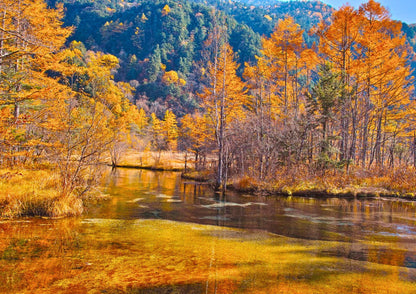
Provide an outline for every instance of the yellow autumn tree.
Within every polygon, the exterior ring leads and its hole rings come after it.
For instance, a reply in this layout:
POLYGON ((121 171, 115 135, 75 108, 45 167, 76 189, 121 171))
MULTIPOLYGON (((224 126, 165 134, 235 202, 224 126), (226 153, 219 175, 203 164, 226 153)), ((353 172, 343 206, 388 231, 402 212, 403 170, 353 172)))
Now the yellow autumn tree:
POLYGON ((176 71, 172 70, 171 71, 165 72, 162 79, 167 85, 171 84, 175 84, 178 83, 179 79, 178 73, 176 71))
POLYGON ((177 147, 178 129, 176 117, 172 111, 166 110, 163 120, 158 119, 155 113, 151 113, 151 136, 152 146, 156 151, 160 152, 166 150, 176 150, 177 147))
POLYGON ((165 16, 169 14, 171 10, 168 4, 167 4, 163 7, 162 12, 162 16, 165 16))
MULTIPOLYGON (((148 125, 149 123, 149 119, 146 114, 145 110, 142 108, 141 108, 137 110, 137 115, 135 116, 134 123, 137 127, 137 132, 142 135, 145 129, 148 125)), ((133 105, 130 107, 134 107, 133 105)))
POLYGON ((50 145, 48 152, 51 160, 56 164, 61 176, 61 195, 70 195, 74 193, 78 195, 85 194, 96 179, 98 163, 103 155, 109 151, 114 165, 117 162, 121 146, 129 142, 134 123, 138 115, 138 110, 130 102, 128 98, 131 94, 132 88, 128 84, 114 82, 112 72, 118 67, 118 59, 111 55, 95 52, 85 51, 82 44, 75 42, 60 54, 61 61, 54 70, 61 73, 60 84, 66 87, 57 97, 62 97, 54 100, 54 105, 44 110, 42 116, 46 120, 42 126, 46 134, 44 138, 50 145), (53 122, 52 126, 47 122, 53 122))
POLYGON ((284 156, 281 161, 289 164, 292 160, 292 153, 294 158, 299 158, 302 151, 299 147, 305 146, 306 136, 313 137, 313 132, 308 122, 307 109, 308 102, 306 96, 312 80, 312 74, 319 62, 316 52, 311 49, 306 49, 303 40, 302 29, 289 17, 278 22, 271 36, 262 38, 262 47, 260 56, 256 56, 256 64, 246 64, 243 77, 246 79, 249 90, 247 109, 251 112, 245 127, 250 129, 251 134, 245 134, 246 138, 252 138, 250 144, 252 150, 239 150, 240 157, 250 153, 250 167, 257 172, 260 179, 267 177, 271 170, 271 161, 276 160, 273 155, 274 144, 272 137, 285 136, 285 132, 289 132, 288 126, 294 126, 299 133, 298 138, 289 143, 285 143, 282 148, 279 148, 284 156), (275 129, 280 129, 281 134, 276 134, 275 129))
POLYGON ((339 160, 347 162, 360 162, 362 166, 370 165, 375 161, 379 165, 383 165, 386 158, 386 151, 397 139, 402 128, 400 125, 406 115, 406 105, 410 103, 411 83, 408 61, 408 49, 399 23, 391 20, 387 9, 375 1, 370 0, 357 10, 347 5, 342 7, 333 14, 331 22, 322 21, 316 30, 320 40, 319 50, 322 56, 331 63, 332 67, 341 77, 344 87, 340 100, 339 112, 336 113, 338 125, 333 129, 334 133, 339 139, 339 160))
POLYGON ((164 143, 165 143, 163 136, 163 129, 161 120, 157 117, 155 113, 151 113, 150 117, 151 131, 151 140, 152 148, 158 151, 162 151, 165 147, 164 143))
POLYGON ((242 119, 245 114, 243 106, 247 103, 247 92, 245 84, 236 74, 238 66, 234 58, 234 53, 231 47, 228 43, 218 44, 218 51, 214 55, 213 60, 208 62, 208 70, 207 74, 208 82, 200 96, 203 101, 203 105, 210 119, 211 127, 214 133, 216 139, 218 150, 218 158, 217 187, 224 186, 226 175, 225 159, 226 155, 225 145, 227 144, 226 137, 230 124, 235 120, 242 119))
POLYGON ((163 131, 165 138, 168 151, 169 150, 176 150, 177 146, 178 130, 177 122, 175 114, 171 111, 170 110, 166 110, 164 118, 162 128, 163 126, 163 131))
POLYGON ((147 21, 148 19, 144 13, 142 13, 141 19, 141 23, 142 21, 143 23, 147 21))
POLYGON ((34 149, 43 144, 38 139, 35 132, 27 132, 36 121, 38 112, 49 101, 56 98, 54 89, 62 88, 55 79, 48 76, 47 71, 53 69, 57 62, 57 53, 62 48, 67 37, 71 33, 71 29, 63 28, 61 20, 63 13, 62 5, 55 9, 48 9, 46 3, 40 0, 29 1, 25 0, 18 1, 1 1, 0 6, 0 105, 3 109, 4 115, 0 128, 5 136, 3 141, 0 155, 4 163, 8 162, 14 165, 23 162, 40 153, 34 149))
POLYGON ((395 144, 401 135, 405 133, 402 124, 406 116, 412 90, 410 75, 409 57, 405 37, 401 32, 401 24, 390 19, 388 10, 379 3, 371 0, 360 6, 359 11, 362 16, 362 35, 359 40, 362 65, 363 82, 361 83, 364 96, 364 106, 367 111, 364 120, 365 124, 363 127, 364 133, 362 137, 363 150, 361 156, 363 166, 367 157, 369 166, 375 161, 379 166, 384 165, 386 151, 390 144, 395 144), (369 147, 372 152, 367 153, 369 147), (372 147, 370 141, 374 142, 372 147))
POLYGON ((213 138, 209 136, 208 118, 198 113, 193 114, 186 114, 181 120, 180 134, 181 140, 184 145, 185 150, 193 153, 195 157, 195 168, 198 169, 198 161, 200 160, 201 156, 205 155, 208 150, 211 141, 213 141, 213 138))
POLYGON ((67 50, 63 50, 64 44, 72 29, 62 28, 61 20, 63 13, 62 5, 55 9, 49 9, 43 0, 20 1, 3 1, 0 5, 2 19, 0 37, 0 104, 6 120, 2 120, 2 130, 8 136, 1 154, 3 163, 27 163, 29 158, 33 162, 47 161, 55 167, 60 176, 60 194, 63 198, 83 195, 93 183, 97 164, 102 154, 108 151, 115 140, 119 140, 119 132, 128 128, 129 122, 127 113, 134 111, 127 98, 128 86, 113 82, 112 72, 118 65, 118 60, 114 56, 97 53, 87 52, 79 42, 73 42, 67 50))
POLYGON ((301 89, 299 82, 301 60, 304 40, 302 36, 303 32, 290 16, 284 19, 279 21, 270 38, 262 38, 262 54, 259 66, 263 67, 263 64, 267 64, 269 73, 268 74, 275 84, 273 99, 275 106, 275 111, 284 118, 289 114, 297 116, 300 105, 305 102, 300 100, 301 89))

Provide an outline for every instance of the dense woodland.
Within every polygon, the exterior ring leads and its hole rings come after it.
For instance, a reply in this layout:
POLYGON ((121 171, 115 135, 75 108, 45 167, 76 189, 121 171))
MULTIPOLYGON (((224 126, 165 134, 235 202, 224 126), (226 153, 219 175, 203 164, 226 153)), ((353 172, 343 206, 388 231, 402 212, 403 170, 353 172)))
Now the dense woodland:
POLYGON ((207 168, 207 157, 216 159, 209 165, 216 170, 216 187, 224 186, 229 178, 248 178, 263 182, 272 182, 281 172, 290 170, 295 175, 316 174, 323 178, 327 171, 349 173, 399 166, 409 168, 416 163, 416 132, 413 78, 411 68, 413 57, 414 29, 391 19, 387 10, 378 3, 371 0, 356 9, 346 5, 337 11, 319 2, 298 2, 265 4, 213 1, 82 1, 4 0, 0 5, 0 101, 1 121, 0 162, 2 166, 47 167, 59 173, 58 188, 63 197, 84 195, 95 182, 96 164, 102 161, 103 154, 109 153, 114 166, 125 149, 162 151, 171 150, 193 154, 196 169, 207 168))
MULTIPOLYGON (((204 43, 213 26, 213 17, 212 8, 216 7, 218 13, 226 16, 224 20, 227 24, 227 39, 236 54, 236 58, 239 64, 238 75, 242 76, 246 62, 254 64, 261 48, 261 37, 270 35, 277 21, 289 13, 304 29, 304 37, 309 47, 316 41, 315 37, 309 36, 308 31, 322 19, 327 19, 333 9, 319 2, 298 2, 282 3, 264 8, 237 2, 219 1, 156 1, 65 1, 65 25, 76 27, 70 39, 83 42, 87 49, 109 53, 119 57, 120 67, 115 76, 115 80, 129 82, 135 89, 135 102, 148 107, 160 117, 169 108, 178 116, 195 111, 200 103, 194 94, 200 91, 201 69, 206 62, 203 58, 204 43), (163 73, 175 70, 179 77, 186 81, 186 86, 163 85, 163 73), (169 9, 168 15, 163 9, 169 9)), ((50 1, 51 6, 55 5, 56 1, 50 1)))

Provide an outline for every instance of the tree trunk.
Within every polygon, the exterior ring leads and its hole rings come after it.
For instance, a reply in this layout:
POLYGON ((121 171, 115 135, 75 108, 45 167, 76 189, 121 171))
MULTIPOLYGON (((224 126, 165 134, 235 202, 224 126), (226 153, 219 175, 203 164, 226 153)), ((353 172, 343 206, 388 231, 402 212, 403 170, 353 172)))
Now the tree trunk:
POLYGON ((374 151, 376 163, 379 166, 381 166, 381 149, 382 133, 381 129, 382 125, 382 116, 380 115, 377 122, 377 128, 376 139, 374 149, 374 151))
POLYGON ((370 78, 368 78, 367 81, 367 88, 365 97, 364 118, 363 125, 362 138, 362 144, 361 159, 362 167, 365 167, 366 163, 366 159, 368 147, 368 127, 369 123, 370 103, 370 78))
POLYGON ((223 73, 222 90, 220 104, 220 121, 218 139, 219 145, 218 164, 217 185, 217 189, 224 188, 225 173, 224 170, 226 168, 224 164, 224 160, 225 150, 224 151, 225 135, 224 133, 225 129, 225 114, 224 110, 225 106, 226 88, 226 48, 224 45, 223 62, 224 62, 223 66, 224 68, 223 73))

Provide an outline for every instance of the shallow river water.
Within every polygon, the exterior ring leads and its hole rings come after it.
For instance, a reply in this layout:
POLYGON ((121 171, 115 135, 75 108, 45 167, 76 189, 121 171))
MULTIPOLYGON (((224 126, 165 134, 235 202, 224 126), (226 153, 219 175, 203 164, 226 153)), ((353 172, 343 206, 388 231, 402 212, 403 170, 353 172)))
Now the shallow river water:
POLYGON ((180 173, 127 169, 118 169, 108 173, 103 185, 103 191, 110 196, 108 200, 89 205, 82 218, 58 220, 30 219, 0 222, 0 291, 23 293, 245 293, 416 293, 416 203, 404 200, 380 199, 356 199, 254 196, 229 192, 224 196, 217 195, 206 185, 180 179, 180 173))

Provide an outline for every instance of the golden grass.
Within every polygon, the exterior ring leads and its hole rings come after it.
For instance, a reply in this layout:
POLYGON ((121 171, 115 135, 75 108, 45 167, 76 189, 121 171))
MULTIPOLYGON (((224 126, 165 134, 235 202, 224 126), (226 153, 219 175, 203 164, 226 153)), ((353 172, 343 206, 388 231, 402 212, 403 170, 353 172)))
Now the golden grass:
MULTIPOLYGON (((133 150, 128 150, 122 154, 117 166, 122 167, 132 167, 153 169, 160 170, 183 170, 185 167, 185 153, 168 151, 156 152, 150 151, 146 151, 140 152, 133 150)), ((192 159, 192 155, 188 154, 187 164, 188 168, 193 168, 194 166, 192 159)), ((106 164, 112 165, 109 157, 104 160, 106 164)))
POLYGON ((244 177, 237 179, 234 181, 233 186, 236 190, 247 192, 254 191, 260 188, 259 184, 258 180, 257 182, 254 178, 248 176, 244 176, 244 177))
POLYGON ((11 218, 26 216, 41 216, 56 217, 76 215, 82 213, 83 207, 82 200, 70 195, 63 198, 59 196, 59 176, 50 169, 0 169, 0 217, 11 218))
POLYGON ((264 232, 254 231, 250 232, 218 227, 154 220, 123 221, 119 220, 93 220, 82 225, 76 220, 67 219, 48 224, 48 230, 40 225, 34 225, 24 228, 10 224, 7 229, 0 232, 0 290, 14 293, 290 293, 416 293, 416 285, 413 281, 416 277, 416 270, 321 255, 317 252, 341 245, 336 242, 308 241, 276 236, 264 232))
POLYGON ((236 178, 232 180, 232 185, 238 190, 247 191, 245 190, 260 191, 270 193, 281 193, 289 195, 317 195, 340 196, 346 195, 353 196, 389 196, 415 198, 416 192, 416 170, 411 167, 399 167, 392 170, 387 169, 381 170, 374 169, 370 170, 362 170, 358 168, 351 168, 349 172, 335 170, 331 170, 322 172, 314 172, 309 170, 305 167, 282 167, 274 176, 262 181, 248 177, 236 178))
POLYGON ((214 179, 215 176, 213 172, 209 170, 201 170, 199 171, 193 170, 187 172, 182 174, 182 177, 186 179, 191 179, 196 181, 205 182, 209 181, 214 179))

